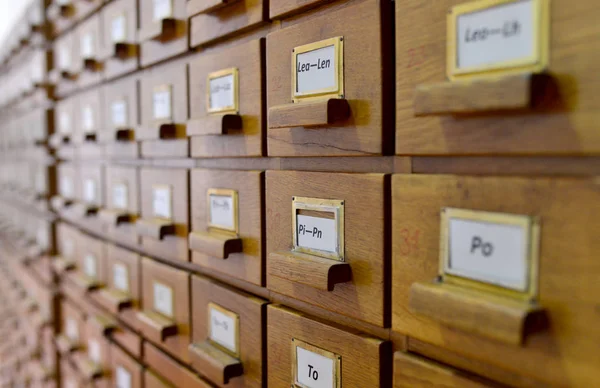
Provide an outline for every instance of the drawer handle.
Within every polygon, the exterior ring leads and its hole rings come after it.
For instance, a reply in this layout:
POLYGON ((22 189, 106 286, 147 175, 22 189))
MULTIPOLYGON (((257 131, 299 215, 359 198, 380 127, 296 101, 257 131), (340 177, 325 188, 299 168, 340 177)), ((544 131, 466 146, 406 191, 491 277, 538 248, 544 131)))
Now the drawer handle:
POLYGON ((117 42, 114 46, 113 58, 121 61, 125 61, 131 58, 135 58, 138 54, 139 49, 137 44, 133 44, 122 42, 117 42))
POLYGON ((137 315, 138 320, 154 335, 158 338, 160 342, 164 342, 166 338, 177 335, 178 331, 178 328, 175 322, 157 313, 150 311, 145 311, 143 312, 138 312, 137 315))
POLYGON ((93 58, 85 58, 83 61, 83 69, 90 72, 98 72, 102 70, 102 63, 93 58))
POLYGON ((242 239, 233 234, 214 231, 208 232, 191 232, 188 239, 189 241, 190 250, 200 252, 221 259, 227 259, 230 254, 243 252, 243 246, 242 239))
POLYGON ((70 142, 70 136, 68 136, 61 134, 55 133, 50 137, 49 141, 49 145, 54 148, 57 148, 64 144, 69 144, 70 142))
POLYGON ((233 357, 209 343, 210 342, 206 341, 197 345, 193 343, 189 345, 189 350, 192 366, 198 370, 202 370, 202 374, 206 376, 209 380, 213 381, 220 385, 223 384, 228 384, 230 379, 236 377, 243 375, 243 366, 239 359, 233 357))
POLYGON ((119 225, 133 222, 134 216, 130 214, 125 211, 119 210, 101 209, 98 214, 101 221, 107 224, 115 226, 119 227, 119 225))
POLYGON ((53 196, 51 199, 51 205, 52 209, 58 212, 59 212, 65 208, 70 207, 73 203, 72 199, 67 199, 60 196, 53 196))
POLYGON ((95 314, 88 318, 91 324, 100 331, 102 335, 106 335, 115 330, 116 330, 117 326, 116 322, 111 316, 104 314, 95 314))
POLYGON ((440 322, 446 325, 495 340, 514 345, 520 345, 524 343, 526 337, 531 334, 543 330, 547 327, 547 318, 544 310, 538 304, 511 300, 500 296, 484 295, 480 292, 468 290, 453 285, 437 283, 415 283, 411 286, 410 293, 409 306, 412 311, 440 322))
POLYGON ((126 128, 119 128, 115 130, 115 141, 120 142, 127 142, 135 140, 134 132, 132 129, 126 128))
POLYGON ((97 279, 89 277, 79 273, 73 273, 75 274, 69 275, 69 279, 74 283, 76 287, 86 292, 90 292, 95 290, 101 287, 100 283, 97 279))
POLYGON ((54 256, 52 260, 51 265, 53 269, 59 276, 62 275, 68 271, 74 270, 76 266, 74 261, 66 259, 61 256, 54 256))
POLYGON ((341 122, 349 118, 351 113, 350 105, 346 99, 336 99, 332 98, 313 102, 306 102, 276 106, 269 109, 269 128, 273 129, 280 128, 301 127, 322 126, 331 125, 335 123, 341 122))
POLYGON ((65 18, 69 18, 75 15, 75 8, 71 1, 70 3, 64 4, 59 5, 58 10, 60 17, 65 18))
POLYGON ((186 31, 186 23, 182 20, 171 18, 167 18, 156 22, 149 26, 139 31, 140 39, 144 41, 152 40, 164 43, 183 37, 186 31))
POLYGON ((159 126, 159 139, 171 139, 178 138, 186 136, 185 125, 180 125, 173 123, 164 123, 159 126))
POLYGON ((188 136, 199 135, 225 135, 231 132, 242 130, 243 124, 242 116, 235 114, 225 114, 223 115, 211 115, 201 118, 188 121, 186 127, 188 136))
POLYGON ((101 300, 101 304, 105 307, 113 314, 117 315, 123 310, 132 307, 132 299, 130 295, 126 293, 117 290, 111 289, 103 289, 98 292, 98 295, 101 300))
POLYGON ((239 0, 189 0, 187 6, 187 13, 189 17, 193 16, 197 14, 205 13, 209 13, 217 10, 233 3, 237 2, 239 0))
POLYGON ((269 254, 268 265, 268 274, 274 276, 281 278, 297 283, 303 284, 324 291, 333 291, 335 284, 348 282, 352 280, 352 275, 351 266, 347 263, 300 253, 292 252, 273 252, 269 254))
POLYGON ((78 370, 80 371, 84 380, 89 382, 95 379, 97 379, 103 376, 103 371, 101 366, 88 359, 85 353, 80 352, 74 355, 74 360, 78 370))
POLYGON ((70 340, 65 334, 61 334, 57 337, 56 341, 56 345, 59 350, 60 353, 64 355, 65 354, 72 353, 79 349, 79 344, 75 341, 70 340))
POLYGON ((97 137, 96 133, 86 133, 84 137, 84 141, 87 142, 95 142, 97 141, 97 137))
POLYGON ((97 215, 98 209, 97 205, 83 203, 79 203, 73 206, 73 214, 78 217, 89 217, 97 215))
POLYGON ((459 81, 452 81, 435 84, 417 85, 413 105, 415 115, 420 116, 470 113, 507 110, 523 110, 541 107, 543 101, 548 101, 548 95, 556 94, 557 89, 551 77, 544 74, 526 73, 501 77, 459 81))
POLYGON ((151 219, 141 219, 136 221, 136 229, 139 234, 148 237, 154 238, 158 240, 163 240, 166 236, 175 234, 175 224, 171 221, 162 219, 155 218, 151 219))
POLYGON ((60 71, 60 77, 65 80, 70 81, 75 81, 77 78, 77 74, 65 70, 61 70, 63 71, 60 71))

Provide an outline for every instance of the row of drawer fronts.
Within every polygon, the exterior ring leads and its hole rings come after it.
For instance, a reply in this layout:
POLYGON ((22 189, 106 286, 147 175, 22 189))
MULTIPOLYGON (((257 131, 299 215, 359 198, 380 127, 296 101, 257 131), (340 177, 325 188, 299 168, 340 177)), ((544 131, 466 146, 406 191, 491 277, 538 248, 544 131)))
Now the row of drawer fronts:
MULTIPOLYGON (((551 18, 550 25, 529 33, 549 45, 548 30, 566 38, 552 43, 545 57, 536 62, 544 63, 543 68, 518 67, 522 74, 516 75, 514 67, 493 67, 493 82, 481 76, 481 65, 472 71, 452 70, 450 81, 445 81, 448 72, 444 50, 447 40, 444 23, 435 23, 437 19, 444 20, 450 8, 461 1, 445 1, 431 12, 412 6, 410 2, 395 5, 403 27, 398 29, 397 50, 398 66, 403 76, 397 76, 396 152, 404 154, 477 153, 524 153, 591 152, 599 147, 592 133, 593 104, 573 104, 571 100, 593 101, 594 82, 579 82, 576 95, 566 92, 574 82, 590 78, 593 66, 575 62, 561 54, 577 40, 571 23, 559 23, 554 16, 568 2, 559 0, 553 2, 552 15, 547 16, 546 0, 529 0, 524 4, 533 8, 522 12, 540 12, 539 19, 551 18), (543 110, 533 110, 524 115, 508 112, 499 127, 497 117, 486 115, 456 116, 452 113, 519 108, 528 109, 538 101, 530 101, 531 90, 541 88, 546 99, 543 110), (414 26, 402 22, 413 19, 424 21, 418 25, 435 25, 437 33, 422 34, 418 41, 405 38, 414 26), (480 76, 478 83, 468 82, 473 74, 480 76), (520 129, 504 135, 506 126, 520 129), (507 96, 499 91, 508 89, 515 95, 507 96), (539 76, 541 69, 551 75, 539 76), (465 100, 479 102, 476 107, 465 100)), ((385 80, 386 41, 380 36, 386 28, 386 18, 381 18, 385 2, 365 0, 334 9, 335 17, 327 13, 270 33, 266 40, 266 66, 268 118, 268 154, 276 156, 387 154, 392 152, 393 124, 385 119, 391 116, 391 86, 385 80), (303 64, 321 60, 322 69, 317 62, 314 76, 303 70, 303 64), (327 72, 327 82, 319 80, 318 71, 327 72), (327 127, 327 131, 314 130, 312 126, 327 127), (292 61, 290 52, 298 51, 296 60, 292 61), (338 73, 326 66, 331 60, 338 73), (334 91, 328 87, 330 81, 335 84, 334 91)), ((232 154, 261 155, 260 134, 252 141, 253 147, 246 149, 242 146, 250 140, 231 141, 233 145, 215 139, 238 137, 224 135, 223 120, 208 120, 212 115, 193 116, 187 122, 184 61, 177 61, 152 69, 142 83, 142 112, 139 137, 144 140, 182 136, 185 125, 193 135, 216 135, 194 142, 192 156, 215 156, 210 152, 220 152, 232 147, 232 154), (165 83, 165 76, 171 84, 171 109, 166 105, 159 109, 151 102, 153 94, 145 91, 165 83)), ((257 50, 243 45, 226 49, 220 54, 207 54, 206 59, 222 61, 222 65, 214 71, 237 67, 239 71, 239 105, 253 107, 249 112, 233 111, 233 115, 250 116, 242 124, 244 136, 260 132, 261 114, 255 97, 260 89, 256 60, 257 50)), ((191 112, 206 112, 205 72, 195 81, 194 70, 209 71, 205 61, 203 65, 191 65, 191 112)), ((597 10, 578 15, 579 19, 592 20, 597 10)), ((232 120, 232 135, 240 122, 232 120)), ((458 7, 456 18, 466 11, 458 7)), ((229 101, 235 97, 231 91, 229 101)))
MULTIPOLYGON (((596 205, 597 190, 593 181, 586 179, 482 177, 398 175, 392 176, 391 209, 389 214, 388 176, 381 174, 338 174, 282 171, 266 171, 266 285, 270 290, 349 317, 384 327, 388 313, 385 306, 386 226, 391 221, 391 267, 392 327, 395 331, 438 343, 508 368, 534 370, 535 366, 524 361, 531 358, 558 363, 558 358, 546 351, 556 336, 564 340, 563 356, 577 357, 577 349, 588 349, 590 336, 598 335, 586 313, 594 301, 584 296, 594 294, 594 265, 590 260, 597 247, 590 226, 600 210, 596 205), (549 317, 554 325, 577 325, 581 330, 547 331, 546 327, 549 317), (576 272, 577 281, 556 280, 567 268, 576 272), (443 306, 462 311, 463 318, 457 322, 443 306), (497 324, 480 325, 484 315, 494 316, 497 324), (500 349, 511 357, 488 358, 500 349), (309 238, 305 233, 315 228, 318 236, 309 238), (495 352, 481 352, 487 346, 494 346, 495 352), (468 338, 471 346, 461 345, 468 338), (569 310, 556 308, 569 305, 569 310)), ((259 284, 260 280, 243 277, 250 265, 256 264, 260 273, 261 255, 252 257, 256 262, 230 261, 195 252, 191 255, 195 263, 259 284)), ((142 202, 151 203, 152 184, 162 184, 179 173, 184 175, 180 185, 174 184, 174 196, 186 197, 187 171, 142 170, 142 202)), ((195 169, 192 173, 192 193, 205 193, 210 186, 234 182, 230 178, 240 174, 238 182, 246 182, 242 172, 217 172, 195 169)), ((261 173, 253 173, 257 183, 253 201, 242 202, 242 187, 220 186, 238 189, 240 226, 250 217, 258 221, 261 173)), ((207 227, 206 195, 192 195, 192 236, 207 227)), ((252 241, 259 247, 262 227, 257 223, 252 241)), ((198 248, 213 241, 203 234, 198 248)), ((142 219, 153 211, 150 203, 146 211, 142 205, 142 219)), ((158 247, 161 241, 154 238, 152 247, 158 247)), ((565 378, 558 369, 555 379, 565 378)), ((155 257, 165 254, 157 248, 155 257)), ((187 199, 182 205, 187 215, 187 199)), ((187 244, 187 237, 182 235, 182 244, 187 244)))

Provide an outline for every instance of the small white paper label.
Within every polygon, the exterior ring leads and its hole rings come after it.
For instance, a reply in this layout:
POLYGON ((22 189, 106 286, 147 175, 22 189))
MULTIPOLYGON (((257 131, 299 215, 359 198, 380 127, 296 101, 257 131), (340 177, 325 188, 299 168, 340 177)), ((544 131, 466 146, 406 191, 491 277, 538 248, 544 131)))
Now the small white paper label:
POLYGON ((72 180, 69 178, 71 177, 63 176, 60 181, 60 191, 61 195, 65 198, 70 199, 73 197, 73 187, 72 180))
POLYGON ((65 135, 69 135, 71 132, 71 119, 70 114, 64 111, 61 111, 59 115, 59 130, 61 134, 65 135))
POLYGON ((334 45, 324 47, 299 54, 296 56, 297 64, 296 70, 297 72, 296 95, 304 95, 325 89, 335 88, 337 84, 337 75, 335 70, 336 52, 334 45))
POLYGON ((92 33, 87 33, 81 37, 80 43, 81 57, 84 59, 93 58, 94 54, 94 37, 92 33))
POLYGON ((112 190, 113 207, 116 209, 120 209, 123 210, 128 208, 128 189, 126 183, 117 184, 113 185, 112 190))
POLYGON ((225 314, 212 306, 210 306, 209 309, 210 319, 209 338, 213 341, 234 353, 237 354, 238 350, 236 344, 237 334, 236 329, 237 329, 235 317, 225 314))
POLYGON ((310 388, 331 388, 336 387, 335 372, 336 365, 335 360, 305 349, 300 346, 296 346, 297 377, 298 383, 302 384, 302 386, 310 388))
POLYGON ((119 100, 115 101, 111 104, 111 109, 112 121, 113 125, 117 128, 127 126, 127 104, 126 100, 119 100))
POLYGON ((97 264, 96 257, 90 254, 86 254, 84 258, 84 271, 85 275, 91 278, 96 278, 97 276, 97 272, 96 268, 97 264))
POLYGON ((58 55, 59 68, 62 70, 66 70, 70 68, 71 64, 71 50, 66 46, 61 46, 59 50, 58 55))
POLYGON ((79 329, 77 321, 69 317, 66 321, 66 325, 65 332, 66 336, 72 341, 78 341, 79 339, 79 329))
POLYGON ((82 111, 82 124, 83 130, 85 133, 89 133, 94 131, 95 130, 94 125, 94 113, 93 108, 89 105, 85 105, 82 111))
POLYGON ((129 284, 128 271, 127 266, 121 263, 115 263, 113 266, 113 282, 115 289, 127 293, 129 292, 129 284))
POLYGON ((171 102, 172 104, 171 95, 171 88, 169 87, 167 88, 158 90, 154 92, 153 97, 153 109, 154 119, 159 120, 166 120, 171 119, 171 102))
POLYGON ((126 25, 126 18, 125 14, 121 14, 113 19, 111 23, 111 38, 113 43, 120 43, 126 41, 126 34, 127 30, 126 25))
POLYGON ((173 11, 173 7, 172 0, 153 0, 153 17, 154 21, 158 21, 167 18, 172 17, 173 11))
POLYGON ((37 229, 36 240, 36 241, 39 246, 44 250, 48 248, 49 246, 49 237, 48 232, 45 228, 41 227, 37 229))
POLYGON ((235 229, 235 215, 236 209, 234 209, 234 200, 232 196, 209 194, 209 203, 210 207, 209 212, 209 221, 212 226, 219 227, 230 230, 235 229))
POLYGON ((315 217, 298 214, 297 217, 297 242, 299 247, 321 250, 322 251, 334 253, 338 253, 338 233, 335 219, 315 217))
POLYGON ((129 371, 123 367, 119 365, 116 369, 116 388, 131 388, 132 384, 132 377, 129 371))
POLYGON ((97 188, 95 180, 91 179, 85 179, 84 184, 84 201, 87 203, 95 203, 97 198, 97 188))
POLYGON ((497 5, 489 8, 457 16, 457 61, 456 65, 458 69, 462 69, 474 67, 489 66, 506 62, 530 58, 534 55, 535 42, 536 36, 534 23, 535 5, 534 0, 523 0, 510 3, 497 5))
POLYGON ((521 291, 525 291, 528 284, 528 276, 526 231, 521 227, 515 225, 499 224, 461 219, 449 219, 449 262, 447 272, 456 275, 521 291))
POLYGON ((228 74, 221 77, 210 79, 209 84, 210 91, 209 102, 210 111, 216 111, 228 109, 232 109, 235 105, 235 95, 234 74, 228 74))
POLYGON ((163 186, 159 187, 153 187, 153 212, 155 217, 168 219, 172 219, 172 208, 171 187, 167 186, 163 186))
POLYGON ((168 317, 173 317, 173 293, 171 288, 163 284, 157 282, 153 282, 154 309, 158 312, 168 317))
POLYGON ((96 340, 90 339, 88 342, 88 356, 93 363, 97 364, 101 364, 101 349, 100 345, 96 340))

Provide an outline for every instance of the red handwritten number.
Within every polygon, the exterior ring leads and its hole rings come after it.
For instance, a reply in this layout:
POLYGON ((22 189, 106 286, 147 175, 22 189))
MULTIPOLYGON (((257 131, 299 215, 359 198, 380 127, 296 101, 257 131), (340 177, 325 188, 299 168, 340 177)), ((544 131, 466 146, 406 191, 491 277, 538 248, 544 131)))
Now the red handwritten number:
POLYGON ((426 59, 425 48, 424 46, 420 46, 418 47, 409 49, 407 52, 408 58, 409 58, 408 63, 406 67, 408 68, 412 68, 423 64, 424 63, 426 59))
POLYGON ((402 228, 399 234, 401 238, 400 251, 401 255, 408 255, 414 253, 418 250, 420 230, 416 230, 411 232, 408 228, 402 228))

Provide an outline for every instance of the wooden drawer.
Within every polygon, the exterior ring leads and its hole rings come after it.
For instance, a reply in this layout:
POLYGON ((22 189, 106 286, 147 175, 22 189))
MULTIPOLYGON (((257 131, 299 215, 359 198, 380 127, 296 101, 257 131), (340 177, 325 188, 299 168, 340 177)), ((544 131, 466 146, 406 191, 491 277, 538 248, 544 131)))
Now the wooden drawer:
MULTIPOLYGON (((390 362, 392 356, 390 343, 379 339, 356 333, 347 332, 343 330, 309 318, 283 307, 267 306, 268 314, 267 318, 268 376, 270 387, 278 387, 299 386, 298 383, 318 383, 318 379, 332 379, 331 386, 342 387, 382 387, 387 379, 386 373, 390 372, 386 367, 390 362)), ((324 386, 330 385, 325 381, 324 386)))
POLYGON ((104 132, 106 127, 104 120, 102 101, 102 88, 95 88, 86 92, 78 94, 74 99, 74 115, 75 133, 72 140, 76 144, 81 144, 85 142, 93 143, 98 141, 100 137, 100 133, 104 132))
POLYGON ((599 194, 596 181, 585 179, 436 176, 432 175, 415 176, 394 175, 393 184, 392 328, 396 331, 454 352, 548 384, 567 386, 589 386, 599 376, 593 362, 600 333, 592 312, 598 290, 597 265, 589 259, 600 247, 593 235, 600 212, 599 194), (555 348, 557 343, 561 344, 559 353, 555 348))
POLYGON ((140 213, 139 194, 139 169, 134 167, 107 166, 106 169, 106 181, 104 187, 105 191, 104 195, 106 207, 99 211, 99 217, 103 223, 107 226, 107 232, 111 239, 130 247, 138 247, 139 241, 135 223, 140 213))
POLYGON ((150 369, 147 369, 145 373, 145 388, 176 387, 188 387, 209 388, 213 386, 208 383, 184 367, 179 363, 148 342, 144 342, 144 348, 145 362, 150 369))
POLYGON ((137 232, 141 237, 142 249, 153 256, 171 260, 189 261, 188 240, 189 226, 188 228, 189 206, 188 194, 189 190, 189 171, 185 169, 157 169, 141 168, 141 218, 136 221, 137 232))
MULTIPOLYGON (((487 71, 483 71, 481 64, 468 58, 469 52, 466 32, 456 43, 450 26, 458 16, 480 11, 480 15, 498 19, 498 25, 502 26, 504 19, 496 11, 477 7, 496 4, 483 2, 469 4, 462 0, 446 0, 438 2, 432 7, 420 7, 413 1, 396 2, 396 85, 397 101, 396 124, 396 153, 401 154, 516 154, 584 154, 597 153, 600 147, 595 124, 600 115, 593 102, 600 82, 593 76, 600 63, 600 57, 577 62, 574 58, 591 50, 594 43, 578 33, 583 27, 592 35, 600 33, 600 27, 596 22, 600 14, 600 4, 573 9, 569 0, 541 1, 530 1, 523 5, 506 4, 506 15, 532 14, 531 20, 539 21, 539 28, 533 27, 525 16, 517 20, 532 33, 476 42, 481 48, 479 60, 486 61, 487 71), (500 47, 538 47, 529 43, 527 38, 539 39, 540 57, 533 65, 524 64, 523 56, 538 57, 525 48, 524 53, 504 51, 500 47), (512 54, 513 66, 503 60, 512 54), (539 6, 539 10, 530 11, 529 7, 539 6), (495 53, 495 56, 485 56, 484 52, 495 53), (451 47, 461 47, 460 53, 451 47), (569 13, 567 20, 561 16, 569 13), (462 9, 452 7, 466 5, 462 9), (464 66, 460 67, 461 55, 464 66)), ((470 18, 475 21, 482 20, 475 17, 470 18)))
POLYGON ((104 332, 102 328, 98 326, 94 319, 88 318, 86 325, 86 339, 87 343, 85 352, 77 352, 72 358, 74 363, 86 385, 97 387, 105 387, 107 388, 111 386, 111 346, 109 340, 104 336, 104 332))
POLYGON ((116 0, 106 5, 101 12, 101 18, 104 48, 103 56, 104 60, 104 74, 107 80, 136 70, 139 65, 139 50, 137 34, 138 9, 136 0, 116 0))
POLYGON ((141 47, 141 65, 145 67, 149 65, 177 55, 187 51, 188 47, 188 32, 186 8, 185 0, 158 0, 156 1, 142 1, 139 5, 139 12, 140 28, 138 32, 138 37, 141 47))
POLYGON ((56 92, 60 97, 76 89, 76 82, 78 78, 80 65, 79 64, 79 45, 77 41, 75 31, 71 31, 57 38, 54 42, 54 55, 53 60, 54 64, 50 79, 56 86, 56 92))
POLYGON ((192 157, 255 156, 265 156, 266 146, 263 142, 264 135, 262 71, 264 63, 264 39, 247 42, 213 54, 198 55, 190 64, 190 120, 187 124, 187 134, 191 136, 190 152, 192 157))
POLYGON ((203 277, 192 276, 192 344, 190 348, 191 366, 208 380, 219 386, 261 387, 266 385, 266 378, 263 374, 262 348, 266 315, 266 301, 252 296, 217 284, 203 277))
POLYGON ((52 208, 56 211, 61 211, 71 206, 77 198, 77 190, 76 186, 78 181, 78 171, 74 164, 66 163, 61 163, 56 167, 57 171, 58 185, 57 194, 59 195, 53 197, 51 202, 52 208))
POLYGON ((388 176, 381 174, 343 174, 277 171, 267 171, 266 187, 267 251, 267 289, 346 316, 386 328, 388 318, 384 302, 385 298, 386 278, 383 272, 387 266, 385 254, 387 250, 385 240, 386 212, 388 176))
POLYGON ((388 20, 388 1, 367 0, 340 8, 319 16, 315 16, 286 28, 272 32, 267 37, 267 53, 268 153, 272 156, 312 156, 321 155, 344 156, 393 153, 392 93, 393 85, 386 81, 389 75, 384 64, 391 58, 387 56, 392 52, 387 35, 389 27, 388 20), (311 53, 321 47, 328 59, 322 59, 311 53), (315 61, 314 70, 307 70, 310 62, 315 61), (318 72, 325 72, 326 76, 321 77, 318 72), (298 79, 297 83, 292 82, 292 77, 298 79), (292 60, 292 56, 297 56, 297 61, 292 60), (316 74, 303 74, 312 71, 316 74), (298 85, 292 90, 292 84, 298 85))
POLYGON ((107 281, 107 267, 106 263, 107 253, 107 244, 102 240, 91 237, 81 232, 78 237, 77 246, 78 259, 76 265, 76 270, 69 273, 68 278, 70 285, 62 284, 69 291, 77 294, 67 296, 74 298, 82 297, 89 292, 94 292, 105 285, 107 281))
POLYGON ((278 19, 290 16, 307 10, 311 8, 316 7, 331 2, 331 0, 281 0, 277 1, 273 1, 268 5, 270 6, 269 10, 270 18, 273 19, 278 19))
POLYGON ((101 142, 106 143, 118 142, 127 143, 132 143, 135 139, 135 131, 139 124, 139 102, 138 97, 139 79, 139 75, 133 75, 105 84, 103 91, 103 112, 106 122, 106 130, 101 133, 99 138, 101 142))
POLYGON ((78 252, 79 230, 63 222, 57 224, 56 231, 57 229, 57 235, 56 239, 57 241, 58 255, 53 260, 52 266, 55 272, 59 275, 61 275, 67 271, 75 268, 77 262, 78 252))
POLYGON ((112 380, 112 386, 122 388, 143 388, 143 379, 144 367, 136 360, 132 358, 119 348, 118 346, 112 345, 111 350, 112 380))
POLYGON ((104 68, 103 57, 104 48, 103 45, 102 26, 100 14, 95 14, 76 27, 75 34, 75 45, 79 45, 77 51, 79 56, 76 60, 76 68, 79 75, 77 82, 80 87, 86 87, 90 85, 96 84, 102 81, 104 68))
POLYGON ((218 0, 187 0, 187 14, 190 19, 190 46, 194 47, 208 43, 220 38, 222 38, 259 26, 264 23, 268 22, 268 2, 264 0, 242 0, 238 1, 218 0))
POLYGON ((59 331, 60 334, 55 338, 57 348, 61 355, 65 356, 84 350, 85 340, 85 315, 64 299, 62 299, 60 307, 61 307, 61 317, 59 331))
POLYGON ((143 336, 174 357, 185 363, 190 361, 188 349, 190 342, 190 281, 188 273, 154 261, 148 258, 142 258, 142 293, 141 310, 137 316, 143 336))
POLYGON ((49 140, 50 145, 54 148, 69 144, 74 139, 76 122, 74 117, 75 113, 74 99, 66 99, 56 103, 55 107, 54 122, 55 132, 49 140))
POLYGON ((263 209, 264 171, 234 171, 194 169, 191 173, 192 189, 192 231, 189 236, 189 245, 192 252, 192 262, 222 273, 260 286, 264 285, 263 263, 264 263, 262 220, 263 209))
POLYGON ((104 166, 95 164, 83 164, 79 166, 79 179, 77 182, 77 204, 73 205, 70 214, 74 216, 74 220, 80 225, 90 229, 102 231, 104 226, 98 216, 98 212, 104 205, 104 186, 105 182, 104 177, 104 166))
POLYGON ((135 133, 136 140, 143 140, 141 153, 145 157, 187 157, 189 153, 189 147, 186 132, 186 124, 188 116, 187 62, 182 59, 147 70, 142 76, 140 84, 141 125, 135 133))

